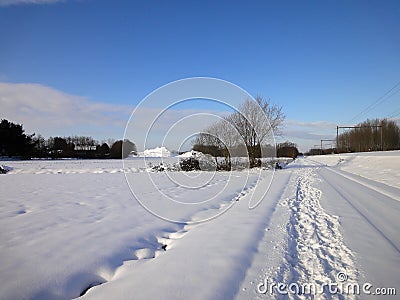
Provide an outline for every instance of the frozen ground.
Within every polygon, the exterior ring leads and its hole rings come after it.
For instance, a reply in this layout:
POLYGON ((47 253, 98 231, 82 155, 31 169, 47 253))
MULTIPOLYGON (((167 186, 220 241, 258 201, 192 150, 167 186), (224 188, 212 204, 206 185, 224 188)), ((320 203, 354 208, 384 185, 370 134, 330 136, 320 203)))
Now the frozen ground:
MULTIPOLYGON (((269 170, 236 171, 231 173, 189 172, 150 173, 139 160, 132 160, 123 166, 121 161, 6 161, 1 163, 12 168, 8 174, 0 175, 0 191, 2 198, 0 205, 0 299, 68 299, 80 297, 84 299, 282 299, 290 298, 311 299, 310 293, 283 295, 285 288, 277 289, 278 283, 291 284, 292 289, 306 285, 317 288, 315 299, 365 299, 367 290, 358 295, 346 294, 347 287, 370 283, 369 292, 377 294, 379 288, 400 288, 400 239, 398 233, 400 226, 400 192, 399 187, 400 151, 382 153, 320 156, 298 159, 285 169, 274 172, 269 170), (337 294, 329 293, 326 283, 338 284, 337 294), (135 200, 125 179, 124 168, 129 182, 136 196, 146 209, 135 200), (185 223, 172 223, 163 219, 181 220, 185 223), (258 207, 248 209, 260 200, 258 207), (211 218, 208 222, 199 222, 211 218), (324 288, 325 294, 319 293, 324 288)), ((149 159, 155 164, 161 159, 149 159)), ((368 295, 371 300, 379 295, 368 295)), ((385 296, 393 300, 397 296, 385 296)))

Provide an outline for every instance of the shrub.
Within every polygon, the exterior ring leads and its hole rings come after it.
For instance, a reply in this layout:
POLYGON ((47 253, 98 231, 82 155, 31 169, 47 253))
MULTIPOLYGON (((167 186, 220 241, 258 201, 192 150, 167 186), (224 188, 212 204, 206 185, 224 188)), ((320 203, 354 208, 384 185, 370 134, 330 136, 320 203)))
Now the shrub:
POLYGON ((180 161, 180 167, 182 171, 188 171, 201 170, 199 160, 195 158, 191 157, 184 159, 180 161))

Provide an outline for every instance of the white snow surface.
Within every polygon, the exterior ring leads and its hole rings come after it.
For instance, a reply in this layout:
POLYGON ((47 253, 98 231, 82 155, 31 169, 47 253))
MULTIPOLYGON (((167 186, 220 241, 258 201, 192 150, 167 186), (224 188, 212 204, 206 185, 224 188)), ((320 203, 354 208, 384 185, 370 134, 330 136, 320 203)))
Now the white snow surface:
POLYGON ((201 156, 203 155, 203 153, 196 151, 193 150, 186 152, 179 155, 177 156, 183 158, 187 158, 201 156))
POLYGON ((142 152, 139 153, 139 156, 146 157, 169 157, 171 156, 171 152, 165 147, 163 146, 161 147, 157 147, 153 149, 147 149, 142 152))
POLYGON ((343 171, 361 176, 371 180, 383 183, 390 186, 400 188, 400 151, 388 151, 386 152, 375 152, 355 153, 309 157, 309 159, 325 164, 328 166, 334 166, 343 171))
MULTIPOLYGON (((10 172, 0 175, 0 281, 0 299, 73 299, 83 294, 83 299, 312 299, 312 295, 283 295, 273 288, 273 283, 314 285, 320 288, 328 282, 336 283, 345 276, 343 283, 356 284, 371 283, 371 293, 378 287, 400 289, 400 239, 398 233, 400 226, 400 191, 399 187, 400 151, 391 152, 319 156, 297 159, 282 170, 260 170, 224 172, 150 172, 141 159, 130 159, 123 164, 119 160, 7 161, 10 172), (137 200, 143 200, 148 207, 164 216, 193 221, 193 224, 169 222, 147 211, 137 200), (263 197, 263 201, 255 209, 249 209, 249 200, 263 197), (225 212, 210 221, 195 223, 220 212, 225 212), (168 205, 160 195, 171 198, 173 205, 168 205), (137 199, 131 193, 126 178, 133 186, 137 199), (150 181, 158 187, 152 188, 150 181)), ((358 296, 345 293, 346 286, 340 284, 338 293, 334 295, 327 292, 315 295, 315 299, 365 299, 365 293, 358 296)), ((378 295, 368 295, 368 299, 386 298, 378 295)), ((162 160, 154 158, 152 162, 157 165, 162 160)), ((168 157, 163 163, 176 160, 168 157)))

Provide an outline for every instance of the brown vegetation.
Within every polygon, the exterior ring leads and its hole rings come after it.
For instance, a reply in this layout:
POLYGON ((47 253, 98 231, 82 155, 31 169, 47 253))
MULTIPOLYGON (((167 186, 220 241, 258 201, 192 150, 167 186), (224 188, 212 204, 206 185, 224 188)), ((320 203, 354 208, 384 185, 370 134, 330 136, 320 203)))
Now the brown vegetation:
POLYGON ((355 128, 343 133, 338 136, 338 143, 337 148, 338 152, 358 152, 395 150, 400 149, 400 129, 394 121, 383 119, 381 120, 376 119, 372 120, 368 120, 359 124, 355 128))

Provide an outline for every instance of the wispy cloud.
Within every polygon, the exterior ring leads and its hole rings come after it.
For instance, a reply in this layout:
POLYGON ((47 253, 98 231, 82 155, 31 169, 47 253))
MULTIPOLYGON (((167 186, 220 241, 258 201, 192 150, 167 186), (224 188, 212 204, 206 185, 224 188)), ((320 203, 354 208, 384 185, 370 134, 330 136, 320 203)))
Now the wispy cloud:
POLYGON ((52 88, 38 84, 28 84, 0 83, 0 118, 5 118, 18 123, 22 123, 27 132, 34 132, 46 135, 79 134, 87 133, 91 131, 98 135, 102 132, 109 132, 110 130, 119 131, 121 137, 126 121, 133 108, 126 105, 113 105, 105 103, 90 101, 83 97, 67 94, 52 88))
POLYGON ((335 123, 324 121, 307 122, 292 120, 287 120, 286 123, 287 127, 300 128, 312 130, 316 129, 317 130, 333 130, 336 126, 337 124, 335 123))
POLYGON ((52 4, 61 2, 65 2, 65 0, 0 0, 0 6, 4 6, 21 5, 26 5, 48 4, 52 4))

